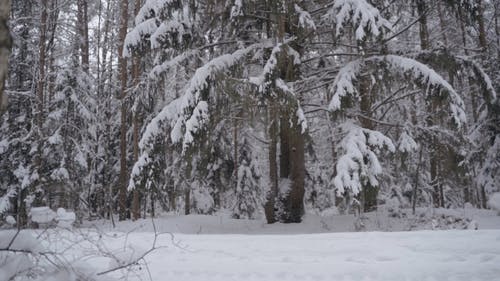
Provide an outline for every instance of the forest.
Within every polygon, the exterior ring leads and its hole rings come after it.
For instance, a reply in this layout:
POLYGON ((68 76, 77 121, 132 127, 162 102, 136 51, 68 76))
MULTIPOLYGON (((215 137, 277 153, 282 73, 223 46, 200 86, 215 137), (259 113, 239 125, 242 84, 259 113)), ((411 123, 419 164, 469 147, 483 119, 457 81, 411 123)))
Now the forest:
POLYGON ((418 207, 488 209, 490 197, 500 190, 500 102, 496 94, 500 89, 500 0, 75 0, 1 0, 0 13, 0 226, 11 216, 20 228, 29 227, 30 208, 45 206, 73 210, 78 220, 136 220, 165 214, 215 214, 223 210, 236 219, 264 219, 268 223, 300 223, 306 213, 325 214, 368 213, 385 204, 414 211, 418 207))

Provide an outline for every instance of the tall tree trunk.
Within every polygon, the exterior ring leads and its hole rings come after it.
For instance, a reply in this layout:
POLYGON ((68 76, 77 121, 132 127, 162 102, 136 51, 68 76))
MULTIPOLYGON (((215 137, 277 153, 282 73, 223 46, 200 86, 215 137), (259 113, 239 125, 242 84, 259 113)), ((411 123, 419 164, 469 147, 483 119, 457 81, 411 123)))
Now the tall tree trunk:
POLYGON ((39 49, 39 58, 38 73, 39 73, 37 85, 37 95, 38 113, 37 120, 38 128, 41 132, 43 123, 44 101, 45 74, 46 45, 47 21, 48 13, 47 15, 48 0, 40 0, 41 8, 40 28, 39 49))
POLYGON ((487 51, 487 39, 486 35, 484 18, 483 13, 483 5, 482 0, 477 0, 477 18, 479 33, 479 45, 484 53, 485 52, 487 51))
POLYGON ((278 180, 277 157, 277 143, 278 137, 277 110, 276 106, 275 101, 270 101, 270 118, 269 135, 270 139, 269 150, 269 167, 270 185, 270 189, 267 195, 267 200, 265 206, 265 213, 267 222, 271 224, 276 222, 276 215, 275 211, 276 205, 276 200, 278 196, 278 180))
MULTIPOLYGON (((134 113, 133 120, 133 150, 134 162, 138 162, 139 152, 139 139, 140 117, 140 113, 138 108, 136 108, 134 113)), ((132 217, 134 221, 140 218, 140 192, 137 187, 133 190, 132 207, 132 217)), ((139 56, 134 56, 133 63, 132 72, 132 76, 134 87, 137 87, 139 83, 140 67, 141 60, 139 56)), ((134 13, 136 16, 139 12, 141 4, 141 0, 135 0, 134 13)))
POLYGON ((77 0, 77 10, 79 26, 79 35, 81 54, 81 59, 82 67, 85 72, 88 72, 89 68, 89 45, 88 22, 88 0, 77 0))
POLYGON ((428 49, 430 45, 429 38, 429 36, 427 24, 427 9, 426 5, 425 0, 417 0, 417 10, 419 18, 420 37, 421 45, 421 49, 424 50, 428 49))
POLYGON ((442 8, 441 3, 442 2, 438 1, 437 6, 439 19, 440 23, 440 27, 442 35, 443 41, 444 46, 448 47, 448 42, 446 28, 446 22, 444 17, 442 8))
MULTIPOLYGON (((439 178, 439 151, 438 147, 439 145, 436 137, 431 136, 432 141, 431 142, 430 169, 431 181, 434 187, 433 198, 434 205, 438 207, 442 204, 441 200, 442 188, 439 178)), ((428 50, 430 47, 429 36, 427 22, 427 8, 425 0, 417 0, 417 10, 419 18, 420 28, 420 33, 419 33, 421 49, 424 50, 428 50)), ((436 116, 438 107, 436 99, 432 99, 428 111, 429 116, 427 121, 429 126, 436 125, 436 116)))
POLYGON ((4 111, 6 107, 7 102, 6 95, 4 95, 4 89, 5 81, 7 77, 8 65, 8 60, 10 53, 12 43, 7 23, 9 18, 10 12, 10 0, 3 0, 0 4, 0 117, 4 111))
MULTIPOLYGON (((372 115, 371 111, 373 103, 371 93, 371 79, 370 75, 367 75, 360 78, 360 108, 362 116, 360 116, 360 122, 363 128, 373 130, 375 127, 372 119, 372 115)), ((361 197, 362 211, 365 212, 373 211, 377 207, 378 187, 372 185, 367 182, 363 187, 361 197)))
POLYGON ((494 19, 496 39, 497 53, 497 60, 500 60, 500 23, 499 19, 500 15, 500 2, 497 1, 495 4, 494 9, 494 19))
POLYGON ((126 137, 127 131, 127 115, 128 109, 126 97, 127 95, 127 60, 123 55, 125 38, 127 33, 128 17, 128 0, 121 0, 121 16, 119 32, 119 40, 118 55, 120 78, 121 108, 120 142, 120 167, 119 190, 119 220, 125 220, 128 214, 127 193, 127 176, 128 172, 127 163, 127 141, 126 137))
MULTIPOLYGON (((42 153, 44 140, 43 133, 44 114, 45 92, 46 66, 46 40, 47 38, 48 0, 40 0, 41 9, 40 26, 39 50, 38 73, 38 77, 36 90, 37 102, 37 130, 38 136, 37 153, 34 161, 38 174, 42 174, 43 153, 42 153)), ((35 190, 33 186, 33 191, 35 191, 35 199, 33 202, 34 207, 42 204, 42 193, 37 191, 43 191, 44 188, 35 190)))
POLYGON ((299 223, 302 219, 302 217, 305 213, 303 200, 305 191, 305 142, 301 124, 297 117, 295 117, 293 126, 290 133, 290 143, 289 148, 290 166, 291 190, 289 196, 289 216, 285 222, 299 223))

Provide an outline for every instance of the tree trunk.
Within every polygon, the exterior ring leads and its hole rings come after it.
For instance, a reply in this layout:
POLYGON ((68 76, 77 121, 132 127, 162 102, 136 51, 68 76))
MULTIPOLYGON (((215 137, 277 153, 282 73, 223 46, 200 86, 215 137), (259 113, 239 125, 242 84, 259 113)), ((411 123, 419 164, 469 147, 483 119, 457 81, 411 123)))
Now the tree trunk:
POLYGON ((89 72, 89 45, 88 22, 88 4, 87 0, 77 0, 77 12, 78 16, 77 16, 79 24, 80 45, 81 53, 81 59, 82 67, 85 72, 89 72))
POLYGON ((7 77, 8 65, 8 60, 10 53, 12 43, 7 23, 9 18, 10 12, 10 0, 3 0, 0 4, 0 117, 6 108, 7 102, 6 94, 4 96, 4 89, 5 81, 7 77))
POLYGON ((40 34, 39 43, 39 57, 38 74, 39 72, 37 87, 37 95, 38 113, 37 120, 38 128, 41 134, 43 122, 44 100, 45 74, 46 43, 47 19, 48 15, 47 12, 48 0, 41 0, 40 4, 41 4, 40 34))
POLYGON ((440 27, 442 35, 443 41, 444 46, 448 47, 447 33, 446 30, 446 24, 443 13, 441 3, 442 2, 438 1, 437 6, 439 19, 440 23, 440 27))
POLYGON ((277 222, 275 210, 276 206, 276 199, 278 196, 278 180, 277 157, 277 141, 278 135, 277 112, 276 106, 274 101, 270 101, 270 119, 269 134, 270 138, 269 151, 269 167, 270 185, 270 189, 267 195, 267 201, 265 205, 265 211, 266 219, 269 224, 277 222))
POLYGON ((128 172, 127 163, 127 142, 126 138, 127 130, 127 102, 126 98, 127 92, 127 60, 123 55, 125 38, 127 33, 128 17, 128 0, 122 0, 121 5, 121 19, 119 33, 119 41, 118 56, 121 87, 120 85, 121 99, 121 115, 120 138, 120 167, 119 190, 119 220, 125 220, 128 214, 127 201, 127 176, 128 172))
POLYGON ((413 190, 412 195, 412 214, 415 215, 416 211, 416 207, 418 190, 419 182, 420 170, 422 159, 423 153, 423 149, 421 146, 419 154, 419 158, 415 175, 415 181, 413 190))
MULTIPOLYGON (((370 75, 367 75, 360 78, 360 98, 361 96, 360 105, 361 115, 359 119, 362 127, 371 130, 375 128, 372 118, 372 114, 371 112, 373 103, 371 93, 371 79, 370 75)), ((363 186, 361 197, 362 211, 367 212, 375 210, 377 206, 378 187, 372 185, 368 183, 363 186)))
POLYGON ((305 212, 303 200, 305 191, 305 148, 304 136, 302 133, 302 127, 299 120, 295 117, 294 125, 290 132, 290 144, 289 146, 290 168, 292 184, 289 196, 289 217, 283 222, 299 223, 305 212))
MULTIPOLYGON (((139 117, 137 116, 137 112, 134 113, 133 128, 133 150, 134 162, 138 162, 139 150, 139 144, 138 146, 139 138, 139 117)), ((132 220, 136 220, 140 218, 140 197, 141 195, 139 190, 136 186, 133 191, 132 206, 132 220)))
POLYGON ((427 10, 425 0, 417 0, 417 10, 419 18, 419 24, 420 22, 419 28, 420 28, 421 50, 425 50, 429 48, 429 36, 427 24, 427 14, 426 16, 427 10))
MULTIPOLYGON (((140 113, 138 108, 135 109, 133 120, 133 150, 134 162, 138 162, 139 152, 139 134, 140 122, 139 117, 140 113)), ((140 197, 141 195, 139 190, 137 187, 133 190, 132 207, 132 219, 136 220, 140 218, 140 197)), ((141 60, 139 56, 135 56, 133 60, 132 79, 135 88, 139 84, 140 66, 141 60)), ((136 15, 139 13, 141 2, 140 0, 135 0, 134 13, 136 15)))
POLYGON ((479 33, 479 44, 483 52, 487 52, 487 43, 485 27, 484 19, 483 14, 483 7, 482 0, 477 0, 477 18, 479 33))

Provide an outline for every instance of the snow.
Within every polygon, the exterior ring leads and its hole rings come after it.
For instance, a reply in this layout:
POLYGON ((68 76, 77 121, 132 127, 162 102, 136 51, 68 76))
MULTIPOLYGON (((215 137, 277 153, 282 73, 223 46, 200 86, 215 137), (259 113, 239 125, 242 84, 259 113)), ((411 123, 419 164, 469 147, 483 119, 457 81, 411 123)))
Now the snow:
POLYGON ((336 34, 339 36, 347 23, 352 22, 355 27, 355 35, 357 40, 364 40, 367 36, 366 30, 367 31, 376 37, 383 33, 386 30, 391 30, 391 23, 381 16, 379 10, 364 0, 336 0, 331 9, 329 9, 324 18, 336 25, 336 34))
MULTIPOLYGON (((158 232, 172 232, 173 236, 165 234, 159 236, 157 246, 162 247, 145 257, 153 280, 201 281, 216 280, 343 280, 347 281, 446 280, 454 281, 463 280, 497 280, 500 273, 500 222, 497 218, 494 230, 483 230, 481 219, 486 214, 477 209, 472 215, 482 214, 478 219, 479 230, 463 230, 395 232, 322 233, 310 234, 315 231, 324 232, 343 230, 349 224, 352 228, 353 216, 332 216, 327 218, 307 215, 302 224, 279 224, 269 225, 260 220, 234 220, 225 215, 211 216, 192 215, 186 216, 169 216, 154 220, 158 232)), ((151 220, 140 220, 134 223, 130 222, 118 223, 118 232, 111 230, 103 238, 108 248, 119 253, 124 251, 132 255, 133 251, 140 253, 151 247, 153 237, 151 220)), ((104 270, 106 264, 91 261, 88 262, 104 270)), ((375 213, 369 213, 369 221, 376 218, 375 213)), ((129 280, 139 280, 131 275, 129 280)), ((367 221, 368 227, 376 226, 367 221)), ((148 275, 144 270, 138 273, 148 275)), ((489 211, 488 216, 494 215, 489 211)))
MULTIPOLYGON (((384 215, 383 211, 366 213, 364 219, 367 229, 379 229, 388 219, 397 231, 407 227, 409 219, 427 217, 429 222, 433 217, 460 216, 474 219, 467 226, 470 230, 444 230, 436 231, 331 233, 341 231, 351 231, 357 218, 352 215, 328 215, 324 217, 307 214, 301 224, 267 224, 262 220, 232 220, 229 213, 219 213, 215 216, 195 215, 183 216, 165 215, 154 220, 145 220, 117 222, 117 227, 112 230, 109 221, 86 222, 89 228, 74 229, 70 232, 63 229, 33 230, 21 231, 10 249, 30 250, 36 253, 41 251, 57 253, 57 261, 63 261, 66 266, 95 278, 97 273, 131 263, 135 264, 130 269, 99 276, 98 281, 127 276, 126 280, 226 281, 233 280, 330 280, 355 281, 444 280, 455 281, 464 280, 486 281, 497 280, 500 273, 500 221, 493 211, 466 208, 458 210, 440 209, 417 209, 416 217, 392 218, 384 215), (153 242, 156 249, 145 256, 146 266, 143 261, 136 262, 153 247, 153 242)), ((35 265, 28 255, 7 254, 9 258, 1 258, 6 252, 0 252, 0 276, 5 278, 35 265)), ((66 275, 70 273, 61 269, 54 270, 49 263, 43 274, 55 281, 72 280, 66 275)), ((5 248, 16 234, 15 230, 0 230, 0 248, 5 248)), ((430 224, 422 225, 429 230, 430 224)))
POLYGON ((402 74, 411 76, 414 79, 421 81, 424 85, 436 87, 448 94, 448 100, 451 117, 456 125, 459 127, 466 123, 466 115, 464 110, 465 106, 461 97, 445 79, 429 67, 413 59, 403 57, 395 55, 387 55, 383 56, 375 56, 369 57, 363 60, 355 60, 347 64, 341 68, 329 90, 332 94, 332 98, 329 105, 329 109, 333 111, 341 109, 341 98, 350 95, 359 98, 354 83, 363 67, 365 67, 367 62, 371 61, 377 63, 382 63, 387 64, 390 72, 394 74, 402 74))
POLYGON ((234 3, 234 4, 231 9, 231 11, 230 18, 232 19, 236 17, 244 15, 243 14, 243 5, 242 0, 235 0, 234 3))
POLYGON ((1 154, 5 153, 8 149, 9 145, 9 141, 6 139, 4 139, 0 141, 0 154, 1 154))
POLYGON ((30 209, 30 213, 31 221, 38 223, 44 224, 49 223, 55 219, 57 214, 48 207, 34 207, 30 209))
POLYGON ((5 220, 8 224, 12 226, 16 224, 16 221, 14 217, 9 215, 10 216, 7 216, 5 220))
POLYGON ((176 37, 177 42, 182 43, 183 37, 186 33, 183 23, 176 20, 169 20, 161 23, 159 27, 156 30, 151 36, 151 48, 155 49, 157 48, 161 48, 162 44, 161 42, 163 38, 167 37, 169 33, 173 35, 175 34, 177 38, 176 37))
POLYGON ((493 193, 489 198, 488 205, 495 210, 499 211, 500 213, 500 192, 496 192, 498 193, 493 193))
POLYGON ((362 65, 360 60, 356 60, 351 62, 350 62, 340 69, 338 74, 335 79, 332 85, 329 89, 333 94, 332 98, 329 105, 329 110, 335 111, 341 109, 341 98, 345 97, 349 94, 357 94, 357 90, 354 86, 354 82, 360 70, 362 65))
POLYGON ((410 134, 405 131, 401 134, 401 135, 399 139, 398 150, 404 153, 408 153, 413 152, 418 150, 419 146, 411 136, 410 134))
POLYGON ((156 24, 156 18, 151 18, 140 23, 135 26, 135 28, 130 31, 126 36, 124 43, 125 49, 124 47, 123 53, 124 57, 130 57, 131 55, 129 48, 134 47, 139 45, 143 37, 154 34, 158 27, 156 24))
POLYGON ((15 189, 11 188, 11 189, 1 196, 0 197, 0 214, 2 214, 7 211, 8 211, 11 206, 10 203, 10 199, 15 196, 16 196, 16 192, 15 189))
POLYGON ((346 122, 342 127, 342 131, 347 133, 340 143, 340 156, 336 165, 336 170, 337 174, 334 179, 334 184, 339 196, 349 189, 352 193, 356 195, 362 190, 364 184, 368 183, 372 186, 378 186, 378 181, 376 177, 382 172, 382 168, 376 154, 377 149, 387 148, 390 152, 394 152, 395 148, 391 140, 380 132, 362 128, 350 122, 346 122))
POLYGON ((66 228, 70 228, 76 219, 76 216, 74 212, 69 212, 67 211, 63 208, 58 208, 57 213, 57 217, 56 219, 58 222, 57 226, 59 227, 66 228))
POLYGON ((56 181, 64 181, 69 179, 69 173, 67 169, 63 167, 60 167, 56 169, 51 173, 50 178, 56 181))
POLYGON ((316 26, 314 22, 314 21, 309 13, 301 8, 299 5, 295 4, 295 10, 299 16, 299 26, 303 28, 308 28, 314 30, 316 30, 316 26))

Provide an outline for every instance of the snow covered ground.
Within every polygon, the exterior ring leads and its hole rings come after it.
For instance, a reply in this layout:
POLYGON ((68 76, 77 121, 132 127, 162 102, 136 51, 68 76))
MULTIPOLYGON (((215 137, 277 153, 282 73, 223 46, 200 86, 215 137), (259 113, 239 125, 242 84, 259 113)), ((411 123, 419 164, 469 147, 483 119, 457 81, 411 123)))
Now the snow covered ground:
MULTIPOLYGON (((215 216, 168 216, 155 220, 155 226, 158 232, 173 232, 173 237, 169 234, 161 234, 157 244, 163 246, 146 257, 152 280, 198 281, 255 280, 332 280, 389 281, 393 280, 444 281, 489 281, 500 280, 500 218, 495 212, 475 209, 451 210, 433 210, 431 223, 418 223, 417 218, 425 217, 426 210, 422 209, 414 220, 417 229, 433 228, 432 220, 451 220, 446 216, 466 218, 475 222, 480 230, 425 230, 406 232, 358 232, 330 233, 344 231, 352 231, 355 218, 351 215, 323 217, 308 214, 302 224, 282 224, 268 225, 263 221, 233 220, 222 214, 215 216)), ((118 223, 116 237, 130 231, 126 238, 114 238, 106 244, 119 248, 128 245, 135 249, 136 254, 149 248, 154 238, 151 221, 143 220, 135 223, 127 222, 118 223)), ((403 223, 409 219, 388 218, 380 213, 370 213, 365 221, 367 229, 383 229, 391 224, 390 230, 408 228, 411 223, 403 223)), ((146 272, 142 272, 142 277, 147 276, 146 272)), ((130 280, 137 280, 132 275, 130 280)))
MULTIPOLYGON (((451 230, 449 231, 427 231, 383 233, 379 232, 290 235, 206 235, 178 234, 174 235, 175 247, 172 243, 171 235, 159 236, 158 245, 164 247, 153 252, 146 258, 152 280, 199 281, 215 280, 219 281, 240 280, 326 280, 395 281, 408 280, 464 281, 479 280, 489 281, 500 280, 500 230, 451 230)), ((126 244, 134 248, 137 254, 147 249, 154 239, 153 233, 129 233, 126 244)), ((109 239, 106 244, 111 248, 120 249, 124 244, 124 237, 109 239)), ((148 277, 146 268, 142 267, 138 273, 143 279, 148 277)), ((130 275, 128 280, 141 280, 138 276, 130 275)), ((88 261, 98 267, 103 265, 102 261, 94 262, 88 261)))
MULTIPOLYGON (((339 215, 321 216, 313 214, 306 214, 301 224, 267 224, 264 218, 253 220, 238 220, 230 218, 230 213, 221 212, 213 216, 201 215, 178 215, 172 214, 162 215, 155 220, 156 229, 161 232, 192 234, 308 234, 317 233, 350 232, 356 231, 355 224, 357 218, 353 215, 339 215)), ((380 208, 377 212, 365 213, 361 221, 364 225, 363 231, 398 231, 467 228, 471 223, 476 224, 478 229, 500 229, 500 218, 495 211, 470 208, 458 209, 435 209, 419 208, 415 216, 411 215, 411 210, 399 210, 399 217, 390 216, 384 208, 380 208)), ((145 220, 118 222, 114 229, 108 220, 84 222, 85 227, 96 227, 103 230, 127 232, 137 231, 142 232, 148 232, 153 231, 150 218, 145 220)))
MULTIPOLYGON (((264 221, 233 220, 223 214, 212 216, 164 216, 155 220, 153 225, 151 220, 143 220, 136 222, 120 222, 114 230, 108 222, 99 221, 71 232, 55 228, 47 231, 31 231, 38 235, 46 248, 62 254, 66 263, 82 271, 103 272, 113 267, 125 264, 138 257, 151 248, 156 237, 156 249, 146 256, 147 266, 143 263, 133 266, 131 271, 118 271, 100 276, 126 277, 125 280, 222 281, 258 281, 300 280, 379 281, 493 281, 500 280, 500 217, 493 211, 465 209, 461 210, 434 210, 431 217, 426 217, 424 209, 414 218, 390 218, 379 213, 367 214, 365 221, 367 230, 383 230, 391 223, 391 228, 386 230, 404 229, 413 224, 418 229, 422 229, 463 226, 463 222, 456 224, 454 218, 463 217, 474 221, 480 230, 425 230, 398 232, 365 231, 361 232, 339 232, 352 230, 355 219, 352 215, 322 217, 308 214, 302 224, 283 224, 267 225, 264 221), (414 223, 402 223, 412 219, 414 223), (450 222, 439 226, 443 222, 450 222)), ((54 280, 66 280, 62 277, 54 280)))

